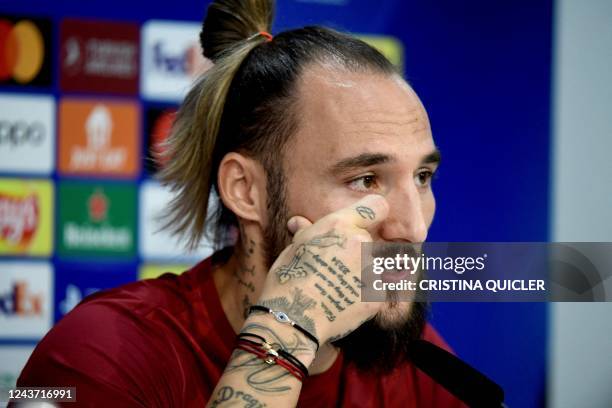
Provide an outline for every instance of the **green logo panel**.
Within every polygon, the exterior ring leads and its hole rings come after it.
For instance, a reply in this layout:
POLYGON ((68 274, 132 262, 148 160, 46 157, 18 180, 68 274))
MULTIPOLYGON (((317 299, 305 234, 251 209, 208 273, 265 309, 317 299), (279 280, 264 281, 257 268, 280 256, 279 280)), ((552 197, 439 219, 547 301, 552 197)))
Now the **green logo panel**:
POLYGON ((59 186, 58 252, 62 257, 100 257, 133 258, 136 254, 136 188, 132 185, 97 183, 62 182, 59 186))

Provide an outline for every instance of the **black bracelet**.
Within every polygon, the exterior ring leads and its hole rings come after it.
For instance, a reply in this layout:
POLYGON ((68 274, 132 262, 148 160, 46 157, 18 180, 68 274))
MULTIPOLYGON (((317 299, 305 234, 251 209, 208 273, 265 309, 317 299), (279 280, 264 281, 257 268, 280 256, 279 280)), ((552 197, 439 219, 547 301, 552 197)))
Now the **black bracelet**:
POLYGON ((316 345, 317 352, 319 348, 319 342, 317 338, 290 318, 287 314, 281 311, 276 311, 264 306, 258 305, 252 305, 249 309, 249 314, 255 311, 261 311, 273 315, 278 322, 290 325, 302 333, 316 345))
POLYGON ((308 377, 309 373, 308 374, 308 370, 304 364, 298 359, 290 353, 287 351, 283 349, 279 349, 278 351, 277 349, 278 354, 295 365, 299 370, 303 373, 304 377, 308 377))
POLYGON ((259 335, 251 333, 246 332, 242 332, 237 335, 237 336, 239 339, 248 340, 244 338, 246 337, 250 337, 255 338, 259 340, 264 343, 267 343, 267 340, 263 337, 259 335))

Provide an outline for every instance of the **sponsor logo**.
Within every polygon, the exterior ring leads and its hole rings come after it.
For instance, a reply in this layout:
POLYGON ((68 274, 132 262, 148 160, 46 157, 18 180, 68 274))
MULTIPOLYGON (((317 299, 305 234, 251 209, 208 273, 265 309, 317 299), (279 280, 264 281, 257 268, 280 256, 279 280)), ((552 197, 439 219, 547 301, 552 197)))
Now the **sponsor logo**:
POLYGON ((147 152, 144 165, 146 171, 150 174, 156 173, 165 163, 167 159, 161 156, 164 152, 164 143, 169 135, 176 115, 176 108, 149 108, 146 113, 147 129, 147 152))
POLYGON ((92 185, 66 182, 61 184, 59 188, 60 210, 59 220, 60 235, 59 250, 60 254, 68 256, 77 255, 132 257, 135 251, 135 227, 136 195, 134 186, 122 185, 92 185))
POLYGON ((46 256, 50 255, 52 250, 52 240, 53 188, 51 183, 47 181, 31 181, 12 179, 0 179, 0 254, 24 254, 46 256))
POLYGON ((143 46, 142 57, 141 91, 145 98, 156 100, 181 101, 195 78, 213 65, 211 61, 203 57, 202 50, 199 44, 199 33, 202 26, 197 23, 162 21, 152 21, 146 22, 142 29, 143 46))
POLYGON ((126 94, 136 94, 138 90, 139 58, 139 29, 136 24, 77 20, 68 19, 63 21, 60 29, 61 57, 60 85, 63 91, 81 91, 104 92, 126 94))
POLYGON ((11 94, 1 94, 0 99, 0 145, 0 171, 24 173, 37 173, 48 174, 52 172, 54 161, 55 103, 52 96, 35 96, 11 94))
POLYGON ((137 276, 136 271, 136 267, 130 263, 129 264, 118 262, 96 264, 75 262, 60 262, 56 265, 55 276, 55 297, 56 301, 55 314, 56 321, 69 312, 86 297, 101 290, 116 287, 135 280, 137 276))
POLYGON ((72 284, 68 284, 65 289, 65 297, 61 300, 59 304, 58 309, 61 315, 65 315, 78 305, 84 297, 94 293, 100 290, 99 288, 87 288, 82 291, 78 286, 72 284))
POLYGON ((12 197, 8 195, 0 194, 0 216, 2 227, 0 231, 0 236, 9 243, 18 246, 26 247, 31 241, 36 231, 39 221, 39 204, 38 197, 33 194, 23 197, 12 197))
POLYGON ((0 328, 0 337, 39 337, 45 334, 51 327, 51 308, 52 268, 49 263, 25 262, 0 262, 0 328))
MULTIPOLYGON (((176 261, 187 260, 200 260, 211 255, 213 251, 213 246, 211 242, 203 241, 196 251, 189 252, 184 248, 184 243, 180 241, 168 231, 161 230, 162 224, 159 219, 165 209, 173 196, 167 189, 154 182, 146 182, 141 185, 140 194, 139 228, 139 249, 142 257, 149 260, 172 260, 176 261)), ((209 203, 209 211, 214 211, 217 202, 216 198, 212 197, 209 203)))
POLYGON ((60 128, 59 169, 66 174, 93 174, 127 176, 135 176, 137 172, 138 130, 138 108, 135 103, 125 102, 113 102, 103 103, 64 99, 60 104, 60 128))
POLYGON ((50 21, 45 19, 23 19, 6 16, 0 16, 0 56, 0 83, 47 86, 51 84, 50 59, 50 42, 52 32, 50 21))
POLYGON ((27 316, 40 316, 43 314, 42 305, 43 298, 42 294, 31 293, 29 290, 27 281, 16 281, 10 291, 4 294, 0 293, 0 312, 6 315, 27 316))

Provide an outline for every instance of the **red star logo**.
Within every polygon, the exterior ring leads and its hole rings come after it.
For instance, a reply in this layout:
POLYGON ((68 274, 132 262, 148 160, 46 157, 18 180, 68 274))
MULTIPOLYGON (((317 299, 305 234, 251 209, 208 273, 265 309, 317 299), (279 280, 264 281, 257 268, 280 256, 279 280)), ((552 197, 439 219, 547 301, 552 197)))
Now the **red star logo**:
POLYGON ((90 197, 88 201, 89 212, 89 216, 92 221, 96 222, 100 222, 105 220, 107 216, 108 207, 109 205, 107 197, 104 194, 102 190, 96 190, 90 197))

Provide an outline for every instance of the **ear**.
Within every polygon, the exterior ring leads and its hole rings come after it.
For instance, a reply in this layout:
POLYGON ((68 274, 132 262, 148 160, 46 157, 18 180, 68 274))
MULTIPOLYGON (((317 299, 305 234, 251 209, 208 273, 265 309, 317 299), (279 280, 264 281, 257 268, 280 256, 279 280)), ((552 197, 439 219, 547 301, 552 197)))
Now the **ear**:
POLYGON ((237 217, 262 224, 265 219, 266 210, 265 181, 265 173, 263 167, 253 159, 236 152, 230 152, 223 157, 219 166, 218 175, 218 185, 220 198, 226 207, 234 213, 237 217))

